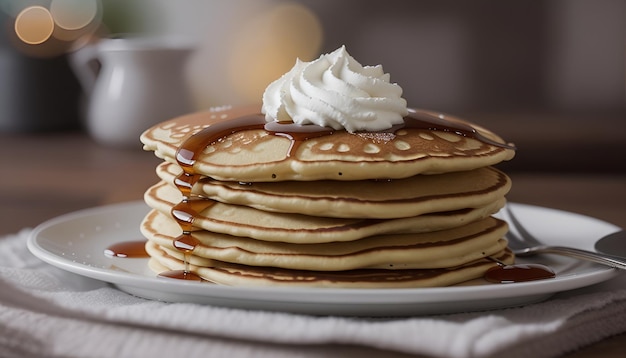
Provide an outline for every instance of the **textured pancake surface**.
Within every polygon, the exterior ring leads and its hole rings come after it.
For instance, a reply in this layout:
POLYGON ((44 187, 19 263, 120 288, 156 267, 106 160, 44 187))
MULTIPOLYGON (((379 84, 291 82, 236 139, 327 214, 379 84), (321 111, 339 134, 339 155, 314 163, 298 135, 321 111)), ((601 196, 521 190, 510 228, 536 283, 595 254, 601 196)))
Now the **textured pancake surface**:
MULTIPOLYGON (((204 149, 194 166, 196 172, 218 180, 231 181, 258 182, 296 180, 348 180, 405 178, 420 174, 441 173, 474 169, 492 165, 513 158, 515 151, 510 148, 487 143, 454 132, 405 127, 390 132, 354 133, 339 130, 330 134, 304 140, 294 147, 294 140, 287 135, 275 135, 264 129, 234 130, 232 134, 218 138, 204 149)), ((218 111, 194 113, 169 120, 149 129, 142 134, 141 140, 144 144, 144 149, 154 151, 157 156, 171 162, 176 162, 176 151, 186 138, 210 126, 237 118, 261 116, 259 105, 218 111)), ((451 116, 445 116, 448 120, 470 126, 484 137, 496 143, 506 144, 500 137, 484 128, 451 116)), ((427 116, 443 116, 437 113, 418 111, 427 116)))

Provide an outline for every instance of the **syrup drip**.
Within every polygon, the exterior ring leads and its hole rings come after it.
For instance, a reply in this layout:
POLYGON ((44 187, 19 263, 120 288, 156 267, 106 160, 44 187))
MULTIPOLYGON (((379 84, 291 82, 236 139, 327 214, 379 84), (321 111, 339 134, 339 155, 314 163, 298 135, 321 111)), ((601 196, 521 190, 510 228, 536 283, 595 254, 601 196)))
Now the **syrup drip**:
POLYGON ((191 253, 194 249, 200 242, 189 232, 183 232, 183 234, 176 238, 173 243, 174 247, 180 251, 184 252, 186 254, 191 253))
POLYGON ((215 204, 215 202, 204 198, 196 197, 189 198, 185 197, 182 201, 171 209, 171 215, 179 224, 183 232, 191 232, 193 229, 193 222, 196 217, 198 217, 201 212, 215 204))
POLYGON ((206 147, 224 137, 239 131, 264 128, 265 119, 259 116, 244 116, 229 121, 216 123, 187 138, 176 152, 176 159, 183 172, 175 178, 174 183, 181 193, 183 197, 182 201, 171 209, 171 214, 181 227, 182 234, 173 240, 173 246, 184 253, 184 270, 173 270, 160 273, 159 276, 186 280, 202 280, 202 278, 190 271, 187 257, 195 248, 200 243, 192 234, 194 220, 202 211, 213 205, 214 201, 198 197, 193 197, 192 190, 195 183, 200 179, 201 175, 195 172, 194 165, 199 154, 206 147))
MULTIPOLYGON (((171 209, 171 215, 178 223, 183 233, 173 240, 173 246, 178 250, 184 253, 184 270, 176 270, 166 271, 159 274, 160 277, 173 278, 185 280, 202 281, 202 278, 190 270, 188 256, 200 242, 192 233, 194 220, 203 210, 213 205, 213 201, 197 197, 191 198, 183 194, 183 200, 171 209)), ((180 192, 191 192, 192 185, 183 187, 180 192)), ((193 178, 192 182, 196 182, 198 178, 193 178)))

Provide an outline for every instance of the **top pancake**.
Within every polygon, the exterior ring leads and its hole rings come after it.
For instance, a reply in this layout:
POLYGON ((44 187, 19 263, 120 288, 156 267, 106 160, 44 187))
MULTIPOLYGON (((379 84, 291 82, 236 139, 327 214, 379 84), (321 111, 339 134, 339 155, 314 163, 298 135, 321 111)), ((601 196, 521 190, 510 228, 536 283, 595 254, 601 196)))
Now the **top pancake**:
POLYGON ((445 117, 447 123, 471 126, 479 138, 448 130, 433 130, 408 126, 383 132, 363 132, 351 133, 340 130, 334 131, 330 134, 306 136, 291 132, 292 125, 289 130, 274 132, 262 128, 244 129, 230 121, 243 117, 250 118, 262 117, 259 105, 189 114, 159 124, 145 131, 141 137, 144 149, 154 151, 156 156, 170 162, 176 162, 177 150, 187 138, 205 129, 219 124, 227 128, 233 123, 230 132, 214 140, 198 153, 194 165, 194 172, 219 180, 253 182, 297 180, 306 181, 331 179, 337 180, 390 179, 406 178, 419 174, 433 174, 469 170, 492 165, 513 158, 514 150, 495 134, 486 129, 453 117, 425 111, 411 111, 410 116, 423 116, 440 119, 445 117))

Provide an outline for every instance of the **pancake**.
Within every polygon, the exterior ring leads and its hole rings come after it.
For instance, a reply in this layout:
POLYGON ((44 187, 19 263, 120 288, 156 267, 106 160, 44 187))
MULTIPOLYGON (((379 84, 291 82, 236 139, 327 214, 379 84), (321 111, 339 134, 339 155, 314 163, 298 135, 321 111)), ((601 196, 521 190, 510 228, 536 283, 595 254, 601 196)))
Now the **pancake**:
MULTIPOLYGON (((482 207, 427 214, 406 218, 381 220, 377 219, 355 218, 351 219, 309 216, 300 214, 269 212, 246 206, 226 204, 209 200, 201 200, 198 211, 194 219, 194 225, 197 230, 204 230, 236 236, 250 237, 259 240, 298 243, 319 243, 337 241, 352 241, 374 235, 389 233, 414 233, 435 231, 460 226, 486 217, 498 211, 506 203, 503 197, 482 207)), ((182 196, 176 188, 164 182, 160 182, 148 190, 143 197, 151 208, 171 217, 172 209, 182 200, 182 196)), ((174 222, 173 226, 180 231, 178 224, 174 222)))
POLYGON ((260 106, 249 107, 224 108, 181 116, 155 126, 145 131, 140 138, 146 150, 154 151, 156 156, 173 163, 177 163, 177 151, 186 139, 201 132, 206 136, 207 144, 194 160, 194 172, 217 180, 241 182, 262 182, 285 181, 392 179, 405 178, 420 174, 431 174, 470 170, 493 165, 513 158, 515 151, 497 135, 487 129, 452 116, 421 110, 410 110, 403 126, 397 126, 382 132, 350 132, 314 126, 303 131, 303 126, 275 122, 270 126, 265 126, 265 116, 261 114, 260 106), (440 130, 422 128, 424 122, 431 123, 431 127, 439 126, 440 130), (410 125, 418 121, 420 125, 410 125))
MULTIPOLYGON (((242 205, 266 211, 343 218, 374 218, 383 219, 415 216, 430 213, 484 207, 504 197, 510 189, 511 181, 503 172, 491 167, 487 167, 469 171, 448 173, 439 175, 417 175, 406 179, 383 180, 339 181, 328 180, 311 182, 294 181, 245 183, 220 181, 205 177, 195 185, 193 194, 224 203, 242 205)), ((176 164, 164 163, 157 167, 157 174, 163 180, 174 185, 175 178, 183 172, 176 164)))
POLYGON ((481 277, 490 268, 515 261, 505 239, 506 223, 491 216, 506 204, 505 196, 511 188, 511 180, 494 166, 515 156, 515 147, 487 129, 451 115, 408 107, 401 90, 379 66, 361 66, 343 47, 312 62, 296 61, 295 67, 265 88, 262 105, 233 108, 228 106, 181 116, 151 127, 140 136, 143 147, 165 161, 156 168, 160 181, 145 192, 144 201, 153 209, 142 222, 141 231, 146 238, 151 268, 156 272, 184 270, 163 275, 171 278, 192 272, 211 282, 225 285, 378 288, 448 286, 481 277))
MULTIPOLYGON (((169 255, 157 245, 149 241, 146 245, 146 250, 151 256, 149 267, 156 272, 162 272, 170 270, 183 270, 187 268, 209 282, 233 286, 277 286, 300 287, 341 288, 407 288, 448 286, 479 278, 489 269, 498 266, 495 262, 489 259, 480 259, 459 267, 439 269, 413 269, 401 270, 365 269, 342 271, 319 271, 297 270, 252 266, 213 261, 209 267, 197 266, 190 264, 186 265, 183 261, 169 255)), ((508 264, 513 262, 514 258, 510 250, 506 249, 491 257, 508 264)))
MULTIPOLYGON (((203 231, 195 232, 194 237, 200 242, 193 250, 192 256, 209 259, 203 265, 210 265, 211 259, 254 266, 268 266, 295 269, 327 271, 339 271, 363 268, 405 269, 410 268, 442 268, 458 266, 496 253, 506 248, 506 241, 501 238, 508 229, 505 222, 489 217, 464 226, 440 231, 417 234, 394 234, 376 235, 349 242, 334 242, 315 244, 299 244, 280 242, 270 242, 203 231)), ((146 217, 141 228, 143 235, 166 250, 168 254, 183 260, 184 254, 173 247, 173 242, 180 233, 176 223, 170 217, 154 212, 146 217)))

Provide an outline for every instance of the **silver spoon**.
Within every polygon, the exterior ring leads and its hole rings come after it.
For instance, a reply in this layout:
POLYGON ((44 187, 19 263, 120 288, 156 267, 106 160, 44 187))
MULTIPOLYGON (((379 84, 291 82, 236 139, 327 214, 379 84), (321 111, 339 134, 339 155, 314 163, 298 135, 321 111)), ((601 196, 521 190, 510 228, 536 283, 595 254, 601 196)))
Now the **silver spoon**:
MULTIPOLYGON (((509 206, 506 206, 502 212, 505 216, 507 221, 515 228, 518 234, 509 231, 506 236, 509 242, 509 246, 517 256, 530 256, 545 253, 562 255, 590 261, 621 269, 626 269, 626 257, 615 256, 613 252, 607 254, 574 248, 569 247, 545 245, 528 232, 514 215, 509 206)), ((605 240, 606 237, 611 237, 608 235, 598 241, 605 240)), ((606 241, 610 241, 615 240, 610 238, 606 241)))
POLYGON ((605 236, 596 242, 594 247, 596 251, 615 256, 618 256, 626 258, 626 230, 621 230, 605 236))

